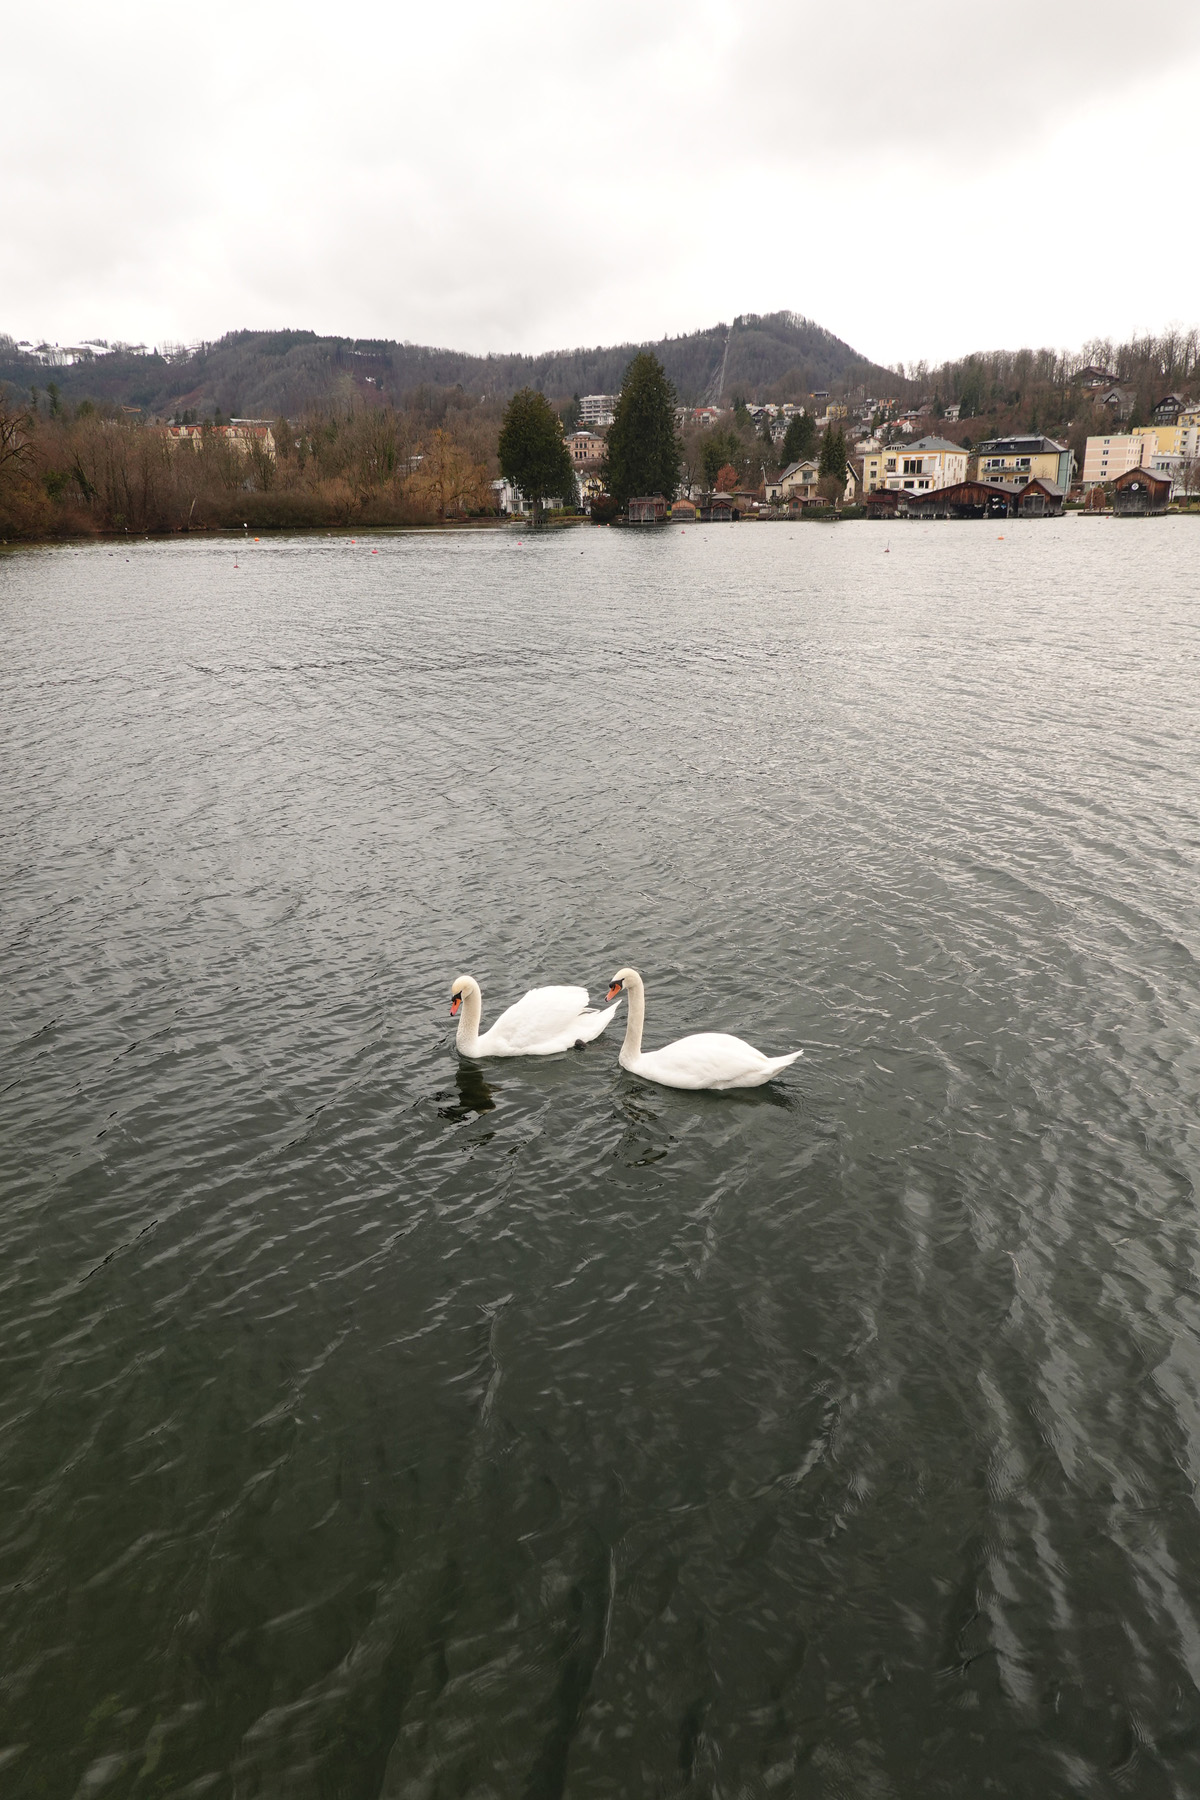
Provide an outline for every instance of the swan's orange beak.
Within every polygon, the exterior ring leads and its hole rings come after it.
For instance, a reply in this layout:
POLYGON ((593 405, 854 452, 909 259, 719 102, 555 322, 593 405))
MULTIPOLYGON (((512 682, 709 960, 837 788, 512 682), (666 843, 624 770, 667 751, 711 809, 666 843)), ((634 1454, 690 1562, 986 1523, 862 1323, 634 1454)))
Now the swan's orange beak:
POLYGON ((623 990, 623 983, 618 982, 612 984, 609 988, 606 995, 606 1001, 613 1001, 623 990))
POLYGON ((451 1000, 450 1013, 451 1017, 456 1017, 460 1010, 462 1005, 462 995, 454 995, 451 1000))

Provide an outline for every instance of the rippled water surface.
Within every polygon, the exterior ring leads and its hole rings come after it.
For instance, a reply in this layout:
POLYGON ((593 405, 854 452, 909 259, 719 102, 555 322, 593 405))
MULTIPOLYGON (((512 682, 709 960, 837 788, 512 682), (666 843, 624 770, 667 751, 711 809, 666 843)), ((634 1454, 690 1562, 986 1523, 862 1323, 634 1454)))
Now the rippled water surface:
POLYGON ((1200 1791, 1200 521, 1010 522, 886 527, 848 525, 154 544, 20 553, 1 560, 3 1189, 0 1205, 0 1790, 10 1796, 280 1796, 290 1800, 797 1794, 822 1800, 1195 1795, 1200 1791), (740 1096, 656 1091, 618 1069, 619 1033, 549 1061, 460 1063, 447 1010, 454 974, 481 980, 486 1020, 534 983, 581 980, 596 995, 626 961, 647 977, 649 1046, 707 1027, 806 1055, 772 1087, 740 1096))

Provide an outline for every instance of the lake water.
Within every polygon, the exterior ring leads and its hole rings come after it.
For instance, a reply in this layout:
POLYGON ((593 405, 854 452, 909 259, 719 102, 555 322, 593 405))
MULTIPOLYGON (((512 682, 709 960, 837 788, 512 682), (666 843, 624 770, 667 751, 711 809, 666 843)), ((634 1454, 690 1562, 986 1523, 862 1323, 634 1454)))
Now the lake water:
POLYGON ((2 1185, 0 1220, 0 1791, 11 1797, 285 1796, 287 1800, 800 1795, 825 1800, 1196 1796, 1200 1780, 1200 520, 1034 522, 742 527, 180 543, 8 553, 0 562, 2 1185), (460 1064, 447 1007, 455 974, 479 978, 486 1022, 532 984, 579 980, 597 997, 624 962, 646 976, 648 1047, 700 1028, 805 1056, 772 1087, 738 1096, 653 1090, 617 1067, 623 1018, 587 1050, 544 1061, 460 1064))

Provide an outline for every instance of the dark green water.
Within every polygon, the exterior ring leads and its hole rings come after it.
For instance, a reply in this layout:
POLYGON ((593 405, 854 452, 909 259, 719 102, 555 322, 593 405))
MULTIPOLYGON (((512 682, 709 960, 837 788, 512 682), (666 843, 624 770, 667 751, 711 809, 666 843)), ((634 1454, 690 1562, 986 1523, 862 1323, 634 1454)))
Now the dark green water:
POLYGON ((1200 523, 1077 520, 905 527, 858 526, 248 543, 94 548, 0 559, 1 982, 0 1415, 0 1792, 8 1796, 548 1800, 553 1796, 1188 1797, 1200 1792, 1200 523), (462 970, 483 984, 486 1022, 533 983, 581 980, 595 995, 626 961, 648 980, 647 1047, 707 1027, 806 1056, 773 1088, 736 1096, 654 1091, 619 1071, 617 1034, 558 1060, 460 1066, 447 991, 462 970))

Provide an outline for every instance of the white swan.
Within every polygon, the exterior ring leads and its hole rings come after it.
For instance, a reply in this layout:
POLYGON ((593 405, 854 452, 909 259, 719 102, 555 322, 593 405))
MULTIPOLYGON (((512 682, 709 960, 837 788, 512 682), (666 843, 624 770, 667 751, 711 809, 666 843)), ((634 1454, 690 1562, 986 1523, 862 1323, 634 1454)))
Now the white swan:
POLYGON ((566 1050, 596 1038, 605 1029, 617 1009, 616 1004, 603 1011, 589 1009, 587 989, 574 986, 551 986, 532 989, 505 1011, 483 1035, 479 1032, 482 998, 479 984, 469 975, 459 975, 452 984, 451 1017, 460 1016, 455 1042, 461 1053, 473 1057, 547 1055, 566 1050))
POLYGON ((645 1006, 643 977, 633 968, 623 968, 614 975, 606 997, 610 1001, 625 991, 628 1004, 627 1030, 618 1061, 629 1072, 657 1084, 676 1088, 726 1090, 761 1086, 804 1054, 800 1050, 770 1059, 738 1037, 721 1033, 702 1033, 684 1037, 654 1052, 641 1051, 645 1006))

